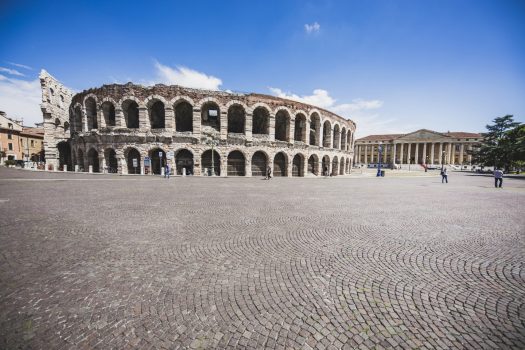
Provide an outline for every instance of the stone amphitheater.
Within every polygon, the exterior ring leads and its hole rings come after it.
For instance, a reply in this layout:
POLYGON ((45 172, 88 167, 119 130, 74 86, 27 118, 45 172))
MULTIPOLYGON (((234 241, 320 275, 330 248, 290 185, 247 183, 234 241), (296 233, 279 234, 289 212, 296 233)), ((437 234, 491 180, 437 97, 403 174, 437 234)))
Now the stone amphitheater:
POLYGON ((117 172, 123 174, 162 174, 166 163, 179 175, 264 176, 267 168, 271 168, 274 176, 294 176, 343 175, 351 172, 356 124, 331 112, 303 103, 261 94, 246 94, 190 89, 177 86, 158 85, 146 87, 130 83, 105 85, 75 94, 44 70, 40 74, 42 90, 42 109, 44 117, 46 165, 47 170, 99 172, 117 172))

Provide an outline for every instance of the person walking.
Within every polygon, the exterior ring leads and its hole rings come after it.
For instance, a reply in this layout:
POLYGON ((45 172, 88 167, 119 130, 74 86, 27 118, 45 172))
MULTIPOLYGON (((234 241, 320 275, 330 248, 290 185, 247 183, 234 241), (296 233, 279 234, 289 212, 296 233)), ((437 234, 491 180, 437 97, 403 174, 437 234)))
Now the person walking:
POLYGON ((441 172, 442 179, 442 183, 446 182, 447 184, 448 182, 448 174, 446 166, 441 172))
POLYGON ((168 179, 170 178, 170 169, 169 164, 166 164, 165 167, 165 175, 164 177, 168 179))
POLYGON ((494 172, 495 184, 495 188, 502 188, 503 176, 503 172, 501 169, 497 168, 496 169, 494 172), (499 183, 499 187, 498 185, 499 183))
POLYGON ((266 172, 266 179, 269 180, 271 179, 271 175, 272 171, 270 166, 268 166, 266 172))

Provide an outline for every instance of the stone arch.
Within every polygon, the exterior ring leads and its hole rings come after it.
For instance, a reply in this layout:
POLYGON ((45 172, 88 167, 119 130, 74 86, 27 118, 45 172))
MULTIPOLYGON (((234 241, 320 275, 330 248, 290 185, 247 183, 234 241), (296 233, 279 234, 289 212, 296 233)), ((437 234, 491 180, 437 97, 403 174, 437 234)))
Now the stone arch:
POLYGON ((269 135, 270 117, 270 110, 267 106, 261 105, 254 108, 252 115, 252 134, 264 134, 269 135))
POLYGON ((322 170, 323 176, 327 176, 329 175, 330 165, 330 158, 328 155, 324 155, 322 159, 322 170))
POLYGON ((115 149, 111 148, 106 148, 104 151, 104 156, 106 164, 107 169, 109 173, 117 173, 118 169, 118 161, 115 149))
POLYGON ((128 174, 140 174, 141 172, 141 164, 142 164, 140 152, 135 148, 133 147, 128 147, 124 152, 125 157, 127 162, 128 174), (133 159, 137 159, 137 167, 133 167, 133 159))
POLYGON ((183 169, 186 169, 186 175, 194 175, 194 154, 189 149, 183 148, 178 150, 175 154, 175 159, 176 175, 183 175, 183 169))
POLYGON ((341 136, 340 127, 338 123, 337 122, 334 126, 333 131, 333 137, 332 148, 337 149, 341 148, 340 147, 340 138, 341 136))
POLYGON ((151 160, 151 170, 153 174, 155 174, 160 175, 162 172, 161 168, 165 167, 167 159, 166 158, 166 152, 160 147, 155 147, 151 149, 150 149, 148 153, 149 156, 151 160), (162 153, 161 155, 158 153, 162 153))
POLYGON ((83 150, 79 148, 77 151, 77 154, 76 165, 80 166, 79 167, 79 171, 83 171, 87 170, 85 168, 84 155, 83 150))
POLYGON ((88 127, 88 131, 94 129, 98 129, 97 110, 96 96, 95 96, 91 94, 84 99, 84 106, 85 108, 88 127))
POLYGON ((227 106, 227 127, 228 133, 236 133, 243 134, 245 133, 246 115, 246 111, 245 107, 241 104, 236 102, 232 103, 230 102, 227 106))
POLYGON ((246 158, 243 152, 239 150, 233 150, 228 154, 227 159, 227 176, 245 176, 246 174, 245 168, 246 162, 246 158))
POLYGON ((329 148, 331 143, 332 132, 331 128, 331 124, 329 120, 325 120, 323 124, 323 141, 322 146, 326 148, 329 148))
POLYGON ((268 166, 268 160, 269 158, 266 152, 260 150, 253 153, 251 163, 251 168, 252 176, 266 176, 266 170, 268 166))
POLYGON ((279 152, 274 156, 273 167, 273 175, 276 177, 282 176, 283 177, 287 176, 287 174, 288 156, 283 152, 279 152))
POLYGON ((115 107, 114 103, 108 100, 106 101, 105 101, 101 104, 101 108, 103 113, 105 125, 113 127, 116 126, 116 120, 115 107))
POLYGON ((139 123, 139 105, 140 101, 134 97, 130 98, 129 97, 122 100, 121 106, 124 116, 126 128, 139 128, 140 124, 139 123))
POLYGON ((64 165, 66 165, 68 171, 72 171, 73 169, 72 165, 71 152, 71 148, 70 143, 66 141, 62 141, 57 144, 58 157, 59 161, 59 170, 63 169, 64 165))
POLYGON ((287 108, 282 108, 277 111, 275 118, 275 140, 284 141, 289 141, 289 136, 291 116, 287 108))
POLYGON ((189 102, 186 98, 179 98, 174 102, 173 107, 174 105, 175 119, 176 131, 181 132, 193 132, 193 104, 189 102))
POLYGON ((339 161, 337 156, 334 156, 332 160, 332 170, 331 175, 334 176, 338 175, 339 161))
POLYGON ((345 173, 345 158, 343 157, 341 157, 339 171, 339 175, 344 175, 345 173))
POLYGON ((307 133, 306 127, 307 125, 306 120, 306 114, 303 112, 299 112, 301 113, 296 114, 295 120, 294 137, 294 141, 297 141, 306 143, 306 131, 307 133))
POLYGON ((299 153, 296 153, 292 161, 292 176, 295 177, 304 177, 304 166, 305 158, 303 154, 299 153))
POLYGON ((80 103, 76 103, 74 107, 73 108, 73 121, 72 119, 73 129, 76 131, 81 131, 83 130, 82 119, 82 106, 80 103))
POLYGON ((320 116, 318 112, 314 112, 310 114, 310 145, 314 145, 319 146, 320 139, 320 135, 321 121, 320 116))
POLYGON ((201 124, 203 127, 207 127, 217 130, 215 131, 220 131, 221 108, 219 102, 212 98, 202 99, 200 103, 201 113, 201 124), (214 110, 216 112, 210 112, 214 110))
POLYGON ((96 173, 100 172, 99 161, 99 156, 98 151, 94 148, 90 148, 87 155, 88 159, 88 167, 91 166, 92 166, 92 170, 95 174, 96 173))
POLYGON ((308 166, 307 170, 308 174, 319 175, 318 173, 319 167, 319 159, 317 155, 315 154, 311 154, 308 160, 308 166))
POLYGON ((347 131, 346 127, 343 126, 341 132, 341 145, 340 149, 346 151, 347 149, 347 131))
POLYGON ((208 149, 202 153, 201 160, 201 167, 203 170, 203 174, 207 174, 208 176, 212 176, 212 162, 213 164, 213 175, 220 176, 221 164, 221 157, 219 153, 218 153, 216 149, 213 150, 213 159, 212 156, 212 149, 208 149))
POLYGON ((150 129, 164 129, 166 124, 166 116, 165 109, 166 103, 165 99, 160 96, 155 95, 149 97, 145 100, 145 104, 147 108, 150 124, 150 129))

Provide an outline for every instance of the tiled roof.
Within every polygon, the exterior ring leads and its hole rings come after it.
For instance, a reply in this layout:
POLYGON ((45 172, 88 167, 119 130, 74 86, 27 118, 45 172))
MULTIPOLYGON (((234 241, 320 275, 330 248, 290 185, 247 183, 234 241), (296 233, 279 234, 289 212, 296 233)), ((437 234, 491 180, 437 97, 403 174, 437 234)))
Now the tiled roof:
MULTIPOLYGON (((409 134, 386 134, 384 135, 370 135, 357 139, 356 138, 356 142, 372 141, 387 141, 396 139, 404 136, 409 134)), ((482 135, 479 133, 457 132, 443 132, 439 134, 441 134, 453 138, 482 138, 482 135)))
POLYGON ((357 141, 379 141, 392 140, 399 137, 406 135, 404 134, 388 134, 384 135, 371 135, 361 138, 355 140, 357 141))
POLYGON ((443 134, 455 138, 481 138, 482 136, 481 134, 477 133, 458 132, 448 132, 443 134))
POLYGON ((32 136, 44 138, 44 129, 42 128, 27 127, 23 127, 22 134, 32 135, 32 136))

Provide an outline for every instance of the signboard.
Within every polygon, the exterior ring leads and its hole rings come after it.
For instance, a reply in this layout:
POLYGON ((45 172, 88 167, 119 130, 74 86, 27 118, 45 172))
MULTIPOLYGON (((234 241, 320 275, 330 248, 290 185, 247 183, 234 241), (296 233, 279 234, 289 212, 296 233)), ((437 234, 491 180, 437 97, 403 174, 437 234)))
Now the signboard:
POLYGON ((138 161, 135 157, 132 161, 133 163, 133 167, 136 167, 134 168, 138 167, 138 161))
POLYGON ((209 110, 208 111, 208 116, 211 117, 217 117, 218 115, 218 111, 216 110, 211 109, 209 110))
POLYGON ((150 157, 144 157, 144 166, 146 167, 150 166, 150 157))
POLYGON ((163 151, 159 151, 159 157, 162 158, 163 156, 163 151))
POLYGON ((173 151, 169 151, 168 153, 167 151, 167 159, 173 159, 174 157, 174 153, 173 151))

